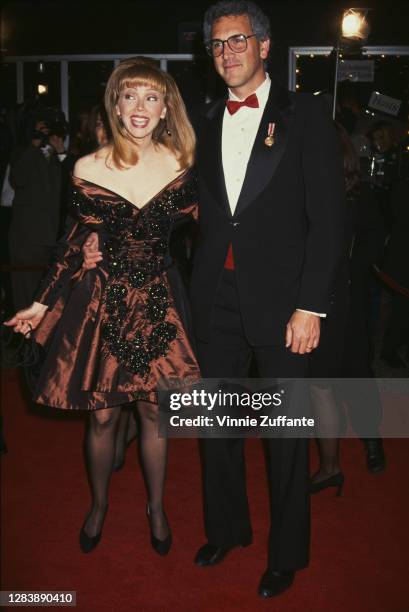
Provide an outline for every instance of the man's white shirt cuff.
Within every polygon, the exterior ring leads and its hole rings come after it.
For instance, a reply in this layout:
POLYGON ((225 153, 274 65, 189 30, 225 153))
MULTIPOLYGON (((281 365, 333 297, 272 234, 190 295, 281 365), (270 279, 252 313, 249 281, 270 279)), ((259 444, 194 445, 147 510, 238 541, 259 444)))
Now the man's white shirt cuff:
POLYGON ((327 314, 325 313, 319 313, 302 309, 298 308, 295 310, 302 312, 315 315, 320 317, 322 318, 326 318, 327 314))

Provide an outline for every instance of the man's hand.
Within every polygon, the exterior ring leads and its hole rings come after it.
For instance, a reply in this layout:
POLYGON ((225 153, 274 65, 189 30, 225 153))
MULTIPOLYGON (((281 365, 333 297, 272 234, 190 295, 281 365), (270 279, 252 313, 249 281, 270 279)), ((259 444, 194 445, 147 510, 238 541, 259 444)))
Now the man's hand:
POLYGON ((38 302, 33 302, 33 304, 28 308, 19 311, 10 319, 4 322, 4 326, 13 327, 15 333, 19 333, 26 334, 37 327, 43 318, 48 307, 38 302))
POLYGON ((286 332, 286 348, 290 348, 291 352, 301 354, 310 353, 314 349, 318 347, 320 336, 320 317, 316 315, 299 311, 295 311, 287 325, 286 332))
POLYGON ((103 259, 102 252, 98 250, 99 244, 98 233, 92 232, 89 237, 83 246, 82 249, 84 259, 83 264, 83 269, 88 270, 96 268, 97 263, 103 259))

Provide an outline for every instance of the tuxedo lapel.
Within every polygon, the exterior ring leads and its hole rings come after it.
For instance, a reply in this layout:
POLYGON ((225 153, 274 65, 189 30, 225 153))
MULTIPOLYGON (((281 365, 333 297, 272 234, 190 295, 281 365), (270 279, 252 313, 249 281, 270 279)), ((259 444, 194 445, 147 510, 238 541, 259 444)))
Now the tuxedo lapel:
POLYGON ((207 187, 212 194, 217 203, 230 215, 231 215, 225 183, 222 160, 222 133, 223 119, 225 108, 225 99, 221 99, 211 106, 210 110, 206 113, 203 127, 199 139, 198 153, 199 151, 198 161, 200 172, 204 180, 207 187))
POLYGON ((293 107, 288 94, 284 89, 276 88, 272 82, 269 96, 260 124, 248 164, 241 192, 237 204, 235 215, 242 213, 249 205, 265 188, 272 179, 285 150, 287 142, 293 107), (274 144, 270 147, 265 144, 265 139, 268 134, 268 123, 274 123, 274 144))

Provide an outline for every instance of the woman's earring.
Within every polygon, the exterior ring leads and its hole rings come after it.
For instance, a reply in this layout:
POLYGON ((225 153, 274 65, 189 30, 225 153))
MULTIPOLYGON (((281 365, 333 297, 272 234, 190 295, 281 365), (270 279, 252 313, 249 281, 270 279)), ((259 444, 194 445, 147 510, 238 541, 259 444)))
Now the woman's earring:
POLYGON ((168 137, 171 137, 172 135, 172 134, 168 127, 166 120, 165 121, 165 130, 168 137))

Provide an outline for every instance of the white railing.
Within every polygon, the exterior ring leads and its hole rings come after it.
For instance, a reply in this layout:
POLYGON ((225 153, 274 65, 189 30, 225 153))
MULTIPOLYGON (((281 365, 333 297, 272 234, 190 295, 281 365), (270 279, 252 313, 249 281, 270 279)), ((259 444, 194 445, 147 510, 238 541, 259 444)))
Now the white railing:
POLYGON ((17 104, 23 103, 25 94, 24 75, 23 63, 40 62, 60 62, 60 83, 61 109, 64 113, 67 119, 69 119, 69 79, 68 66, 69 62, 73 62, 112 61, 113 69, 120 61, 137 55, 151 58, 160 61, 160 68, 165 71, 167 70, 168 61, 193 61, 194 56, 191 54, 155 54, 134 53, 130 54, 112 54, 58 55, 26 56, 3 56, 3 63, 16 63, 16 100, 17 104))
MULTIPOLYGON (((329 56, 334 49, 334 47, 328 46, 302 46, 298 47, 289 47, 288 66, 288 88, 292 91, 296 91, 297 60, 303 56, 329 56)), ((365 46, 362 51, 363 55, 368 56, 372 56, 393 55, 397 56, 404 55, 409 55, 409 46, 365 46)))

